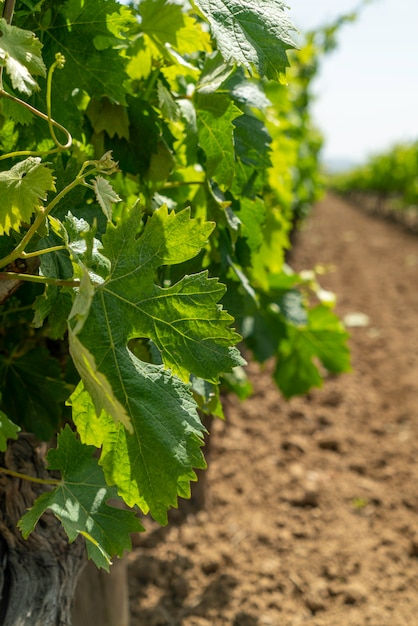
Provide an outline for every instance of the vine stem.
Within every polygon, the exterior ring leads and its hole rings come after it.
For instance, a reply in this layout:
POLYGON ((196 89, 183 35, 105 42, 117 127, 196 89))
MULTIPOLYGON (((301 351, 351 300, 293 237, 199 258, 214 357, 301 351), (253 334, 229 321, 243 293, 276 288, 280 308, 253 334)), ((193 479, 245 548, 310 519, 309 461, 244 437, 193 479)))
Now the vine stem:
POLYGON ((53 252, 59 251, 67 249, 65 245, 58 245, 52 247, 39 250, 30 253, 22 252, 20 256, 21 256, 22 259, 26 259, 39 256, 53 252))
POLYGON ((9 25, 11 23, 13 16, 15 5, 15 1, 17 0, 5 0, 4 4, 3 13, 3 17, 9 25))
POLYGON ((65 62, 65 58, 62 54, 58 53, 55 56, 56 60, 49 69, 47 80, 47 93, 46 97, 48 122, 50 134, 58 150, 65 150, 71 147, 72 143, 72 137, 68 130, 52 119, 52 77, 56 68, 62 69, 65 62), (62 144, 57 138, 54 130, 54 126, 63 130, 67 137, 67 144, 62 144))
POLYGON ((195 180, 197 181, 173 181, 166 183, 163 185, 163 189, 174 189, 182 186, 203 185, 204 185, 206 181, 199 181, 195 180))
POLYGON ((29 282, 59 286, 78 287, 80 286, 80 280, 78 279, 67 280, 41 276, 33 274, 28 274, 13 272, 0 272, 0 280, 7 280, 14 279, 29 282))
POLYGON ((27 305, 23 306, 14 308, 10 308, 5 311, 2 311, 2 316, 11 315, 25 311, 29 311, 32 310, 32 305, 27 305))
POLYGON ((0 473, 6 474, 20 479, 25 480, 36 483, 47 485, 52 485, 56 486, 60 485, 61 481, 54 479, 44 479, 28 475, 12 470, 6 468, 0 467, 0 473))

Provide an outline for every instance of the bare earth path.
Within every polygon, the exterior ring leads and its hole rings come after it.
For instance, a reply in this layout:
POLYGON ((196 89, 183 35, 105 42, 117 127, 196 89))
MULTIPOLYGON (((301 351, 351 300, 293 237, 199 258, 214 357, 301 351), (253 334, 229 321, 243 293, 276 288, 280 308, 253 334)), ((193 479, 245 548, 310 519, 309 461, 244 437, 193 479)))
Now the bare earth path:
POLYGON ((330 270, 322 278, 323 286, 338 293, 337 311, 343 317, 356 312, 368 315, 368 325, 350 328, 354 373, 328 379, 322 390, 315 390, 306 398, 284 402, 266 374, 252 366, 251 374, 256 394, 242 406, 234 399, 229 400, 227 423, 215 422, 212 437, 213 450, 209 472, 207 508, 178 526, 172 525, 162 534, 153 531, 140 538, 140 544, 130 558, 132 626, 418 626, 418 237, 393 224, 377 221, 338 199, 330 197, 318 205, 298 242, 292 265, 298 270, 320 264, 330 270))

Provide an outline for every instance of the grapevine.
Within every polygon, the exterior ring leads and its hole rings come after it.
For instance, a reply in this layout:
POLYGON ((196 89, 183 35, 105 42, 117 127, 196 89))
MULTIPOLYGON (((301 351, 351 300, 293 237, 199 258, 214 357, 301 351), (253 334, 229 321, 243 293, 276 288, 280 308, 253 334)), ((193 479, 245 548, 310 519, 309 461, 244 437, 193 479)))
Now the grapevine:
POLYGON ((262 362, 275 359, 274 379, 287 398, 322 383, 321 367, 335 373, 349 369, 347 334, 313 275, 297 274, 284 262, 291 230, 318 196, 317 159, 320 141, 302 101, 319 54, 313 39, 300 51, 291 53, 295 65, 286 84, 293 30, 284 6, 280 1, 250 2, 244 15, 237 0, 195 0, 194 4, 147 0, 125 6, 114 0, 45 0, 37 4, 22 0, 13 11, 7 1, 0 25, 0 116, 0 258, 2 292, 0 450, 21 433, 31 433, 41 442, 57 441, 46 455, 52 482, 17 523, 24 537, 28 539, 47 510, 60 520, 70 542, 84 537, 89 558, 104 569, 130 545, 130 534, 143 529, 137 511, 165 524, 169 508, 178 506, 178 497, 188 497, 196 469, 204 468, 202 411, 222 417, 220 384, 244 397, 250 387, 243 374, 244 359, 236 345, 243 345, 245 354, 262 362), (294 94, 298 93, 299 122, 295 121, 294 94), (109 499, 123 501, 124 510, 108 504, 109 499))
POLYGON ((416 141, 409 144, 400 144, 396 145, 386 152, 374 155, 363 165, 342 173, 331 178, 330 185, 334 190, 344 194, 354 194, 373 195, 378 205, 391 205, 393 210, 401 210, 416 207, 418 203, 418 189, 416 176, 418 161, 418 151, 416 141))

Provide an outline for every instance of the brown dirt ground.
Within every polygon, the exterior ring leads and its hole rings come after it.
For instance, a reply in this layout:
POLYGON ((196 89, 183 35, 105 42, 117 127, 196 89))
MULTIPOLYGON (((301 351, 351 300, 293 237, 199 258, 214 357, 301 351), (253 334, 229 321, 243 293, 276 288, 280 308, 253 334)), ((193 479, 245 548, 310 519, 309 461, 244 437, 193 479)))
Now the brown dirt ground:
POLYGON ((315 209, 297 243, 292 265, 299 270, 320 264, 329 270, 321 279, 323 287, 338 293, 338 314, 364 313, 369 318, 367 326, 350 328, 354 372, 338 377, 329 377, 321 389, 286 403, 267 375, 253 365, 249 369, 256 393, 244 405, 234 398, 228 399, 227 422, 216 421, 213 427, 211 459, 207 477, 207 501, 205 509, 158 532, 151 523, 129 559, 132 626, 405 626, 418 624, 418 238, 397 225, 379 221, 337 198, 327 197, 315 209))

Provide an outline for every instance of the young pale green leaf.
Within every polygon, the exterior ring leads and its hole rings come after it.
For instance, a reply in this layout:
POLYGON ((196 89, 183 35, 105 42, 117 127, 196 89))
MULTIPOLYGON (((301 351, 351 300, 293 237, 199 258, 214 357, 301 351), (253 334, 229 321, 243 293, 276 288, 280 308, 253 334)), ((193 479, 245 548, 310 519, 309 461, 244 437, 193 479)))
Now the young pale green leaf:
POLYGON ((141 0, 139 7, 141 18, 141 29, 148 37, 148 46, 155 46, 164 57, 167 53, 167 49, 171 47, 180 54, 193 54, 198 50, 202 52, 210 50, 210 36, 200 28, 200 24, 187 13, 179 3, 162 0, 141 0))
POLYGON ((20 430, 20 427, 13 423, 7 416, 4 412, 0 410, 0 451, 3 452, 7 449, 7 439, 17 439, 17 435, 20 430))
POLYGON ((251 71, 255 68, 259 75, 270 79, 279 80, 284 71, 289 64, 286 51, 295 47, 289 32, 295 30, 285 13, 286 5, 280 0, 192 0, 208 21, 219 48, 226 62, 235 62, 242 65, 251 71))
POLYGON ((83 269, 87 268, 92 278, 95 282, 99 282, 108 276, 110 268, 109 260, 102 254, 102 242, 94 236, 96 228, 91 226, 84 218, 77 218, 68 212, 62 225, 66 233, 65 238, 67 249, 71 254, 73 261, 79 264, 83 269))
POLYGON ((46 69, 41 54, 42 44, 32 32, 7 24, 6 19, 0 18, 0 67, 4 67, 9 75, 12 82, 13 88, 27 95, 31 95, 34 90, 39 89, 34 76, 46 76, 46 69))
POLYGON ((231 102, 227 96, 215 94, 209 95, 197 94, 196 99, 196 113, 198 129, 199 142, 206 155, 206 171, 209 178, 213 178, 221 187, 227 188, 231 186, 234 177, 235 169, 234 134, 234 128, 233 121, 243 113, 231 102))
POLYGON ((48 191, 55 191, 54 177, 50 169, 43 165, 40 158, 30 157, 14 165, 9 171, 0 172, 0 196, 1 200, 0 211, 0 235, 9 234, 11 229, 18 230, 23 222, 30 222, 32 215, 42 202, 46 200, 48 191))
POLYGON ((185 26, 185 15, 180 4, 169 2, 165 0, 144 0, 140 3, 141 25, 141 30, 156 42, 163 47, 168 43, 178 49, 177 33, 185 26))
POLYGON ((130 533, 142 531, 143 527, 133 512, 112 507, 107 504, 108 499, 117 497, 116 489, 107 486, 102 470, 93 456, 95 449, 80 442, 68 425, 58 436, 57 448, 48 451, 48 469, 61 471, 61 479, 55 489, 40 496, 29 511, 22 517, 18 524, 25 539, 33 531, 39 519, 44 512, 50 509, 62 523, 70 541, 74 541, 81 533, 87 540, 87 550, 89 558, 93 560, 97 566, 109 570, 112 556, 122 556, 125 549, 131 549, 130 533))
POLYGON ((274 375, 276 383, 287 398, 296 395, 306 393, 310 388, 322 385, 322 378, 315 362, 317 358, 327 370, 334 373, 350 371, 350 359, 347 344, 348 335, 337 316, 327 306, 319 305, 308 312, 308 319, 306 325, 300 326, 287 325, 288 339, 279 346, 277 366, 274 375))
POLYGON ((93 182, 93 186, 97 200, 105 215, 108 221, 112 221, 112 204, 117 203, 121 201, 121 199, 107 180, 100 176, 97 176, 93 182))

